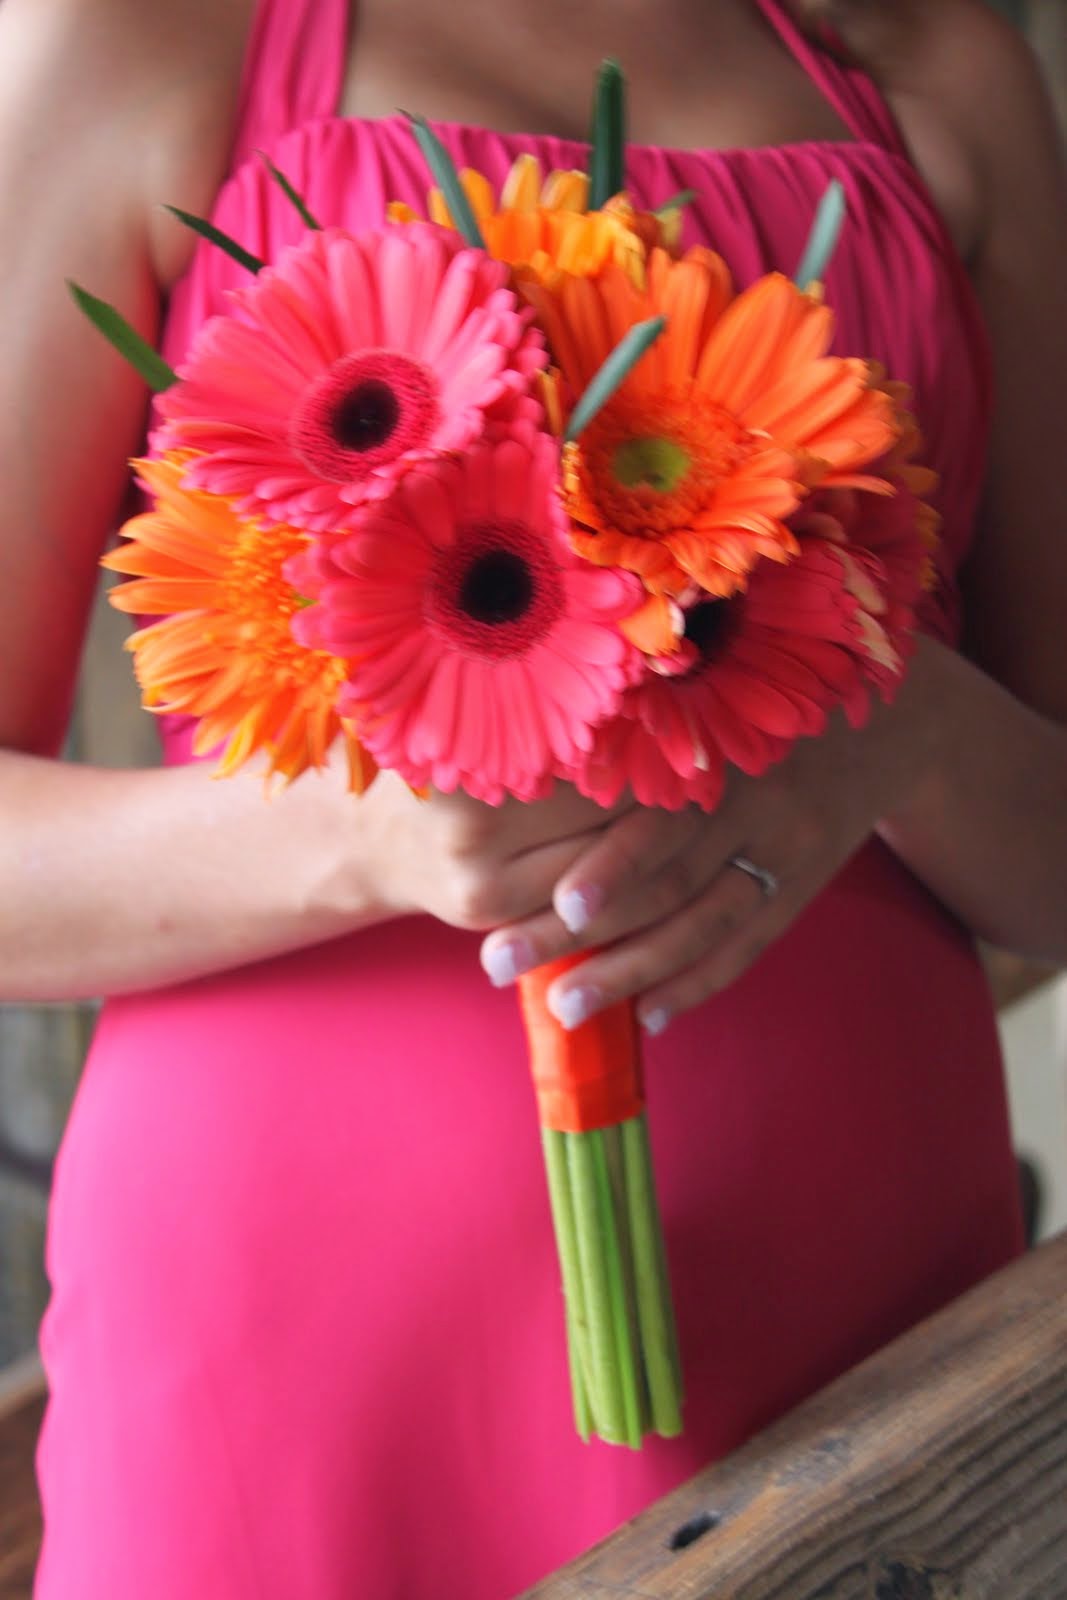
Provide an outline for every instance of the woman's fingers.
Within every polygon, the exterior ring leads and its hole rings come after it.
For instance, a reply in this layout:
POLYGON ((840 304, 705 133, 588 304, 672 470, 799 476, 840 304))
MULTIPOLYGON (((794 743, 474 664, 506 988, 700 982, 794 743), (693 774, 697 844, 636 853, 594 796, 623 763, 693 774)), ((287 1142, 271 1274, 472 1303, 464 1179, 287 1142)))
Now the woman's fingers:
POLYGON ((530 917, 501 926, 483 944, 483 961, 494 982, 509 982, 525 969, 571 951, 589 951, 588 957, 554 982, 547 1002, 565 1026, 575 1027, 599 1010, 625 999, 636 998, 639 1017, 650 1031, 661 1031, 672 1016, 734 982, 824 887, 871 830, 871 788, 853 757, 856 735, 845 728, 824 735, 757 780, 733 775, 717 812, 709 817, 696 810, 673 814, 635 807, 578 843, 547 903, 530 917))
POLYGON ((769 918, 770 904, 754 879, 726 865, 695 900, 659 923, 596 953, 553 985, 548 994, 548 1006, 566 1027, 575 1027, 606 1007, 634 996, 640 996, 639 1019, 649 1032, 661 1032, 676 1012, 707 997, 738 975, 770 937, 769 918))
MULTIPOLYGON (((706 857, 711 825, 708 818, 694 808, 678 813, 667 813, 637 806, 610 824, 561 878, 552 901, 560 921, 573 934, 583 934, 597 924, 601 936, 610 938, 613 907, 631 898, 640 885, 658 884, 667 901, 658 914, 666 912, 672 899, 677 903, 689 899, 698 887, 699 862, 695 859, 694 844, 703 836, 701 856, 706 857)), ((649 905, 649 920, 657 915, 657 906, 649 905)))
POLYGON ((520 923, 497 929, 482 946, 482 963, 493 982, 503 986, 533 967, 587 947, 613 943, 626 934, 662 920, 695 898, 708 879, 707 850, 697 850, 700 833, 709 827, 706 816, 683 818, 638 809, 595 836, 569 863, 556 884, 553 905, 520 923))

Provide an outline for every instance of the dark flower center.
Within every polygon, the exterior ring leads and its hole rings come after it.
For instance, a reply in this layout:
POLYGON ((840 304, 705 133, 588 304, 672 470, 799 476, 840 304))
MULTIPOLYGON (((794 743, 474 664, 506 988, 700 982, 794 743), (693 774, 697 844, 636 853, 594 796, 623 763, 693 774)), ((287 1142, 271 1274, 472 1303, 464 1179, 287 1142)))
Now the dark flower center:
POLYGON ((394 390, 385 382, 379 379, 366 379, 358 384, 342 398, 333 415, 332 424, 334 439, 343 449, 361 452, 379 447, 389 439, 396 427, 400 417, 400 407, 394 390))
POLYGON ((512 519, 480 519, 458 526, 454 542, 437 553, 433 577, 426 596, 426 617, 437 635, 472 658, 503 661, 523 656, 545 638, 566 608, 560 554, 544 531, 512 519))
POLYGON ((699 653, 702 662, 709 662, 722 645, 731 609, 728 601, 708 599, 697 604, 685 613, 684 636, 699 653))
POLYGON ((289 425, 289 443, 295 455, 315 476, 331 482, 356 484, 370 477, 409 452, 424 449, 439 421, 438 382, 434 372, 401 352, 379 349, 355 351, 336 360, 308 386, 296 403, 289 425))
POLYGON ((497 549, 486 553, 475 560, 465 573, 458 598, 459 609, 478 622, 494 625, 517 621, 527 613, 533 601, 535 589, 533 575, 528 565, 519 554, 509 550, 497 549))

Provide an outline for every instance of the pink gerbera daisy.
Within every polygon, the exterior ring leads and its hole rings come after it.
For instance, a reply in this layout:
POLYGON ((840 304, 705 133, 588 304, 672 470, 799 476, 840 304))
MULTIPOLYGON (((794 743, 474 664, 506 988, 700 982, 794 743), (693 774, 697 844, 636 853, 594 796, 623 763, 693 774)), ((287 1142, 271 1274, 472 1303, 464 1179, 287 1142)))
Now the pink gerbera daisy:
POLYGON ((712 811, 721 796, 727 763, 755 776, 783 757, 799 737, 820 734, 833 707, 841 706, 854 726, 862 725, 868 710, 868 684, 875 683, 888 699, 900 674, 904 643, 915 620, 912 606, 886 585, 887 569, 871 552, 847 550, 833 538, 801 537, 799 554, 786 567, 764 561, 753 571, 747 592, 728 600, 702 599, 681 615, 685 630, 676 654, 625 695, 619 714, 597 731, 594 748, 576 779, 579 790, 607 806, 628 786, 640 803, 675 810, 691 802, 712 811), (892 617, 892 641, 883 626, 892 617))
POLYGON ((905 474, 896 473, 889 464, 879 490, 828 487, 816 493, 795 518, 794 528, 803 541, 826 539, 835 547, 843 572, 859 642, 859 658, 865 679, 876 687, 886 701, 892 698, 913 645, 916 613, 922 594, 934 581, 932 553, 937 541, 938 517, 920 497, 916 487, 931 488, 934 475, 922 474, 917 485, 905 474))
POLYGON ((726 601, 703 597, 681 614, 684 630, 677 652, 626 694, 619 715, 598 731, 594 748, 576 780, 579 789, 607 806, 628 786, 640 803, 675 810, 692 801, 711 811, 721 796, 727 762, 754 776, 782 757, 797 737, 822 731, 829 708, 853 690, 859 676, 851 653, 853 623, 839 558, 821 541, 815 541, 786 566, 762 561, 751 574, 748 591, 726 601))
POLYGON ((314 531, 351 527, 362 504, 380 494, 416 459, 469 448, 498 416, 513 419, 517 410, 540 415, 531 388, 546 359, 543 340, 507 285, 508 267, 463 245, 457 234, 425 224, 353 235, 337 230, 312 232, 234 297, 234 310, 205 323, 176 385, 160 399, 164 445, 198 452, 188 471, 189 485, 228 497, 242 513, 314 531))
POLYGON ((640 673, 642 657, 618 627, 642 602, 641 586, 630 574, 593 567, 572 552, 556 489, 558 468, 555 446, 545 435, 481 445, 466 457, 421 465, 408 473, 388 499, 366 508, 358 532, 322 545, 316 561, 303 561, 294 579, 318 603, 298 614, 293 627, 303 642, 335 651, 350 661, 344 702, 377 759, 416 787, 458 788, 495 805, 508 793, 526 801, 547 792, 552 776, 567 773, 593 747, 593 727, 615 711, 627 686, 640 673))
POLYGON ((840 706, 854 727, 866 721, 871 687, 888 702, 897 690, 913 642, 919 599, 932 580, 938 518, 924 498, 936 485, 936 475, 912 461, 922 442, 904 412, 899 445, 850 485, 821 488, 796 512, 790 524, 798 553, 784 566, 760 560, 753 570, 747 592, 724 601, 690 592, 679 603, 653 596, 623 627, 645 652, 652 671, 625 695, 619 714, 598 729, 594 748, 576 780, 581 791, 610 805, 628 784, 640 803, 676 809, 693 802, 711 811, 720 799, 727 763, 755 776, 784 756, 798 737, 821 733, 830 710, 840 706))

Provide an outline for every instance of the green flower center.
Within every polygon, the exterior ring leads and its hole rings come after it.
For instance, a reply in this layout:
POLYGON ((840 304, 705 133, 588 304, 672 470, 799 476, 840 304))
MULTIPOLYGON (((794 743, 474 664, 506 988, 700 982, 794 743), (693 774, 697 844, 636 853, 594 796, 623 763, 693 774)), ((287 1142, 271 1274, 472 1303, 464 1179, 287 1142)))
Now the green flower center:
POLYGON ((669 494, 677 489, 692 467, 692 459, 689 453, 673 439, 653 436, 629 438, 615 449, 612 459, 612 469, 617 482, 627 489, 648 488, 658 493, 669 494))

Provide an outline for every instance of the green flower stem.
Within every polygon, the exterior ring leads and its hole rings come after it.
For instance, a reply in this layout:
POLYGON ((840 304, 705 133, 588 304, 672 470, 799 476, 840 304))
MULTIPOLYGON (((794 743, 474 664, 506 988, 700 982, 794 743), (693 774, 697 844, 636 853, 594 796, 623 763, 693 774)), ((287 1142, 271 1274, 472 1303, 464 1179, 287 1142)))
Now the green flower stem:
POLYGON ((681 1376, 660 1219, 656 1199, 645 1115, 617 1126, 580 1135, 543 1130, 542 1141, 566 1307, 566 1328, 575 1421, 580 1436, 639 1448, 646 1432, 672 1437, 681 1433, 681 1376))
POLYGON ((648 1200, 639 1202, 649 1216, 649 1236, 657 1270, 659 1298, 655 1303, 660 1309, 674 1389, 674 1409, 679 1415, 684 1396, 683 1375, 663 1228, 658 1203, 655 1177, 648 1132, 647 1117, 642 1115, 632 1137, 640 1152, 636 1162, 638 1183, 647 1191, 648 1200))
POLYGON ((583 1442, 588 1443, 595 1431, 586 1383, 583 1373, 583 1354, 580 1344, 580 1333, 568 1308, 566 1312, 566 1329, 573 1409, 576 1430, 583 1442))
POLYGON ((650 1397, 644 1360, 638 1306, 638 1286, 630 1219, 624 1145, 621 1124, 603 1129, 602 1136, 612 1193, 612 1201, 624 1287, 624 1305, 636 1387, 641 1438, 653 1427, 650 1397))
POLYGON ((617 1379, 622 1405, 623 1442, 635 1449, 640 1448, 643 1436, 638 1377, 639 1347, 631 1335, 631 1311, 628 1305, 620 1233, 620 1217, 617 1213, 605 1145, 607 1134, 604 1129, 586 1134, 571 1136, 576 1140, 586 1140, 591 1142, 595 1166, 601 1233, 609 1297, 609 1312, 615 1355, 617 1379))
POLYGON ((561 1269, 566 1310, 567 1336, 576 1424, 581 1437, 587 1441, 594 1430, 595 1396, 592 1390, 588 1324, 566 1148, 568 1135, 544 1128, 542 1140, 557 1249, 561 1269))
POLYGON ((663 1437, 674 1437, 682 1432, 681 1405, 682 1393, 680 1365, 660 1219, 653 1178, 646 1117, 642 1115, 621 1125, 619 1130, 623 1149, 631 1240, 635 1270, 638 1319, 651 1404, 652 1429, 663 1437))
POLYGON ((608 1242, 609 1230, 613 1232, 611 1219, 605 1219, 602 1208, 603 1190, 600 1179, 603 1152, 596 1135, 568 1134, 565 1138, 577 1242, 585 1299, 591 1369, 591 1394, 597 1435, 611 1442, 625 1442, 627 1435, 625 1411, 618 1357, 608 1242))

